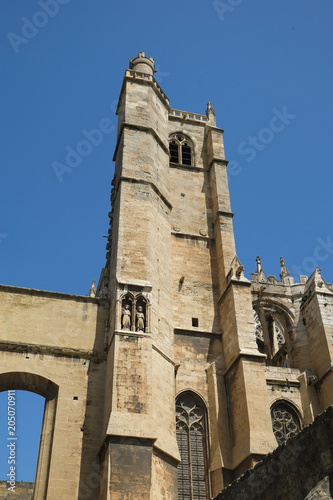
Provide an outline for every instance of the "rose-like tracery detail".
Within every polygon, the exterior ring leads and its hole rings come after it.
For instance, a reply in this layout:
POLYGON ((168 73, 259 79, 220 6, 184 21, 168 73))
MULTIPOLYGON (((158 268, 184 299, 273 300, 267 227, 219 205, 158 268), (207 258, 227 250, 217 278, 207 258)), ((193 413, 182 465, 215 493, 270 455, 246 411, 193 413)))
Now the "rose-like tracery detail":
POLYGON ((279 402, 274 405, 271 410, 271 414, 273 430, 276 439, 279 445, 285 443, 288 439, 297 435, 300 431, 300 424, 299 419, 295 411, 288 405, 284 403, 279 402))

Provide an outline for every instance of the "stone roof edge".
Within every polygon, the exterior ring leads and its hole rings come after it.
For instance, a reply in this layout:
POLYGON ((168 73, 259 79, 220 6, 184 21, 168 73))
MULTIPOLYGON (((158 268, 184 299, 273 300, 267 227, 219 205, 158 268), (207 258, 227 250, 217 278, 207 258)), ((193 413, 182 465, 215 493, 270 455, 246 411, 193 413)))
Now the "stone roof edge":
POLYGON ((21 287, 9 285, 0 284, 0 292, 17 293, 21 294, 51 297, 58 299, 72 300, 82 302, 88 302, 97 304, 102 303, 107 303, 107 299, 102 299, 98 297, 91 297, 88 295, 79 295, 61 292, 52 291, 21 287))

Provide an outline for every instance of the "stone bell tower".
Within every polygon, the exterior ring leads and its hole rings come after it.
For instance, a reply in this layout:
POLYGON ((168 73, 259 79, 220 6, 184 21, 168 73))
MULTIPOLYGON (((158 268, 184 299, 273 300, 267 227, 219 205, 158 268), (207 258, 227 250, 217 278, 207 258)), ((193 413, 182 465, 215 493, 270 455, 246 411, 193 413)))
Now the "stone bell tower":
POLYGON ((219 492, 236 474, 240 474, 275 446, 268 411, 259 412, 261 425, 252 424, 258 421, 258 397, 265 400, 264 355, 258 352, 255 341, 250 283, 244 276, 241 264, 236 256, 223 141, 223 131, 216 126, 215 112, 210 102, 204 115, 171 109, 167 97, 154 79, 154 60, 141 52, 132 60, 124 78, 117 109, 118 121, 117 145, 114 156, 115 174, 112 183, 110 222, 107 261, 96 293, 110 296, 110 310, 104 423, 103 466, 101 498, 130 498, 183 500, 209 498, 219 492))
POLYGON ((168 134, 169 101, 154 79, 154 60, 141 53, 130 61, 130 68, 126 71, 117 109, 118 121, 117 143, 114 157, 115 173, 111 197, 112 207, 107 260, 107 265, 104 271, 104 280, 108 285, 111 301, 105 412, 104 479, 105 490, 101 498, 110 498, 108 490, 112 491, 112 498, 124 498, 123 493, 136 494, 135 498, 176 498, 177 465, 180 459, 176 439, 172 308, 171 245, 170 214, 172 209, 168 176, 169 163, 168 134))

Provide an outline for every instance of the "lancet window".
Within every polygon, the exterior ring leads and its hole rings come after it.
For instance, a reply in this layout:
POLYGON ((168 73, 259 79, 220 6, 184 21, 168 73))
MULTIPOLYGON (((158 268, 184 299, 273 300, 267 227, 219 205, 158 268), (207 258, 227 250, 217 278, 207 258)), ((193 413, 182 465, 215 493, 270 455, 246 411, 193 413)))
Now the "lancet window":
POLYGON ((199 398, 190 392, 180 394, 176 401, 176 430, 177 440, 181 458, 181 462, 178 466, 178 500, 206 500, 208 496, 207 450, 207 417, 205 405, 199 398))
POLYGON ((193 147, 191 141, 183 134, 178 133, 170 135, 169 144, 170 164, 174 163, 175 164, 180 164, 189 166, 193 166, 193 147))
POLYGON ((283 401, 278 401, 272 406, 271 411, 271 415, 273 430, 276 439, 279 445, 284 443, 290 438, 298 434, 301 429, 300 420, 295 409, 289 404, 283 401))

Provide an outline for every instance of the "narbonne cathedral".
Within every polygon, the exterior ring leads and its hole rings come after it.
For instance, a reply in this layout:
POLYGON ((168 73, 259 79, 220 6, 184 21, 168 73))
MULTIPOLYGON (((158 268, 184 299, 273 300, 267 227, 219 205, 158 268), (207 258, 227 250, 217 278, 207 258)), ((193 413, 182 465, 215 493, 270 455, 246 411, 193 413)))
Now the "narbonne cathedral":
MULTIPOLYGON (((333 361, 333 286, 326 282, 319 269, 294 281, 282 257, 280 276, 270 275, 258 256, 255 273, 248 280, 236 253, 222 130, 218 125, 212 104, 208 102, 205 114, 175 110, 154 78, 154 60, 142 52, 132 59, 125 74, 117 108, 118 126, 106 260, 98 285, 92 284, 89 295, 82 296, 1 285, 0 390, 30 390, 46 398, 35 484, 29 490, 22 484, 15 495, 16 500, 210 500, 306 500, 333 497, 333 361)), ((12 498, 4 481, 0 482, 4 498, 12 498)))

